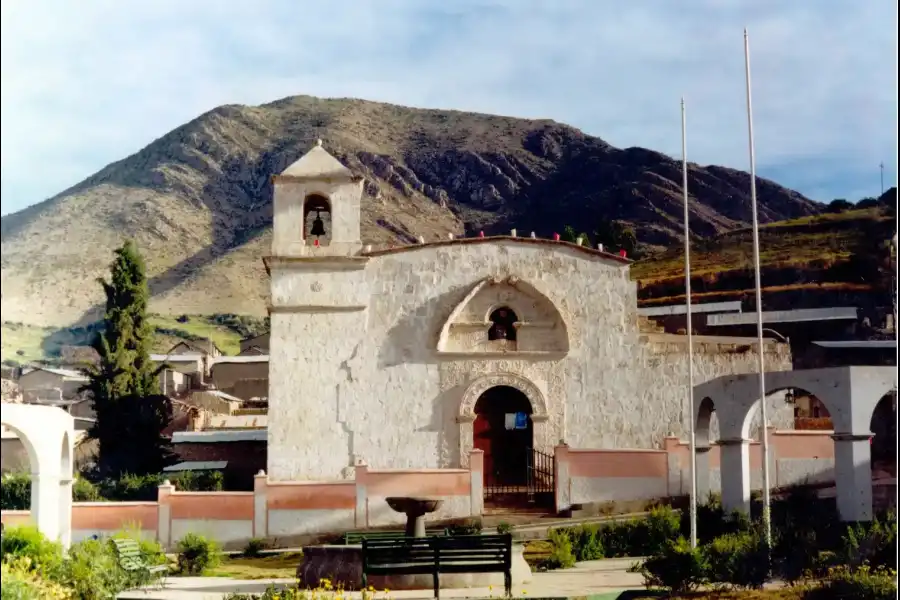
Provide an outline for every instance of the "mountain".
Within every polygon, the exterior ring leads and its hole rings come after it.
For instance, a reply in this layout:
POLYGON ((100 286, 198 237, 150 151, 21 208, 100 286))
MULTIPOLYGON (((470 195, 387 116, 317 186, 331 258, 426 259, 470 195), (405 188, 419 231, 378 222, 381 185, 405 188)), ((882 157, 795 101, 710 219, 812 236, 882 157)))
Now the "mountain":
MULTIPOLYGON (((135 239, 145 256, 151 281, 153 311, 163 314, 264 314, 268 285, 261 261, 270 239, 272 212, 270 175, 280 172, 322 138, 328 150, 365 179, 363 238, 368 244, 410 243, 420 235, 433 240, 450 233, 506 232, 513 227, 547 236, 573 223, 590 232, 602 220, 619 219, 633 226, 644 248, 661 248, 680 239, 682 213, 680 161, 644 148, 619 149, 572 127, 549 120, 529 120, 445 110, 424 110, 352 99, 322 99, 300 95, 257 107, 231 105, 219 107, 161 137, 135 154, 112 164, 53 198, 2 219, 2 320, 43 326, 84 325, 96 319, 101 292, 94 279, 106 273, 113 251, 126 236, 135 239)), ((730 168, 692 165, 689 170, 692 234, 701 240, 747 226, 750 216, 748 174, 730 168)), ((768 180, 757 180, 761 222, 817 215, 824 206, 768 180)))

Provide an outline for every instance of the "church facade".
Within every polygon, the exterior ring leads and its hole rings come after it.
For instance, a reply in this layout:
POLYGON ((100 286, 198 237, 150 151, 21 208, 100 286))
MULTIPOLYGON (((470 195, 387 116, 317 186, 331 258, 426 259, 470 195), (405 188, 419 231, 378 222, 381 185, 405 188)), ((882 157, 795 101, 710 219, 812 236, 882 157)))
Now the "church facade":
MULTIPOLYGON (((638 322, 636 284, 630 280, 628 259, 577 244, 512 235, 444 240, 381 250, 363 246, 360 237, 360 210, 364 182, 319 145, 274 178, 274 231, 271 254, 264 259, 271 279, 268 476, 271 481, 326 480, 351 477, 354 465, 363 462, 377 469, 433 469, 466 467, 472 448, 484 450, 485 472, 501 483, 515 484, 532 452, 549 455, 561 441, 573 448, 659 448, 667 434, 685 436, 688 427, 687 386, 688 357, 685 337, 644 331, 638 322)), ((756 372, 756 349, 729 340, 695 338, 695 380, 697 384, 721 375, 756 372)), ((784 344, 771 343, 766 358, 768 370, 790 369, 790 354, 784 344)), ((792 408, 772 398, 768 416, 774 426, 789 426, 792 408)))

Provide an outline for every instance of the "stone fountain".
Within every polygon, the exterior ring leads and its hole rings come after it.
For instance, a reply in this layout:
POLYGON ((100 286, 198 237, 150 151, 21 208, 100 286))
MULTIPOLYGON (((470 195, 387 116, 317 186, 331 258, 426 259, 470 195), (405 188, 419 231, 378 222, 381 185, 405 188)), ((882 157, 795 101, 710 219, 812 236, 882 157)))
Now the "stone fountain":
POLYGON ((402 497, 387 497, 386 501, 390 508, 397 512, 406 514, 407 520, 405 531, 406 537, 411 537, 422 538, 426 537, 425 519, 425 515, 432 513, 439 509, 443 503, 441 500, 426 498, 402 497))

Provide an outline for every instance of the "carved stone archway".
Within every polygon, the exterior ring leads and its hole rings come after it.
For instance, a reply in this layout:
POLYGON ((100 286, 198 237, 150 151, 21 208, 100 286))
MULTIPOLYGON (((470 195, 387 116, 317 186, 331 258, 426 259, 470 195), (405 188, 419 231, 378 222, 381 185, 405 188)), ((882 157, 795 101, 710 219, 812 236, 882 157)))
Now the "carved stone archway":
POLYGON ((474 447, 474 436, 475 406, 480 397, 489 389, 501 386, 513 387, 523 393, 528 399, 532 408, 531 418, 533 426, 535 448, 544 452, 551 453, 555 441, 549 420, 549 407, 545 395, 537 385, 526 377, 512 373, 491 373, 477 378, 469 384, 462 396, 457 417, 459 428, 460 460, 464 468, 468 466, 469 455, 474 447))

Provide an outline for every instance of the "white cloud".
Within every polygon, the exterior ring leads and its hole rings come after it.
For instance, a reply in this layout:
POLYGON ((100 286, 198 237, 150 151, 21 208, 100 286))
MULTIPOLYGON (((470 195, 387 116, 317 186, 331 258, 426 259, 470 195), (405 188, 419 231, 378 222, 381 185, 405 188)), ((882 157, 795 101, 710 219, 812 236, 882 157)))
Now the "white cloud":
POLYGON ((411 105, 471 110, 562 120, 619 146, 644 146, 672 154, 680 153, 679 97, 687 96, 691 160, 747 168, 742 27, 750 28, 759 172, 822 199, 878 193, 878 162, 885 161, 887 181, 895 180, 897 115, 896 10, 894 3, 823 0, 808 2, 713 0, 554 0, 456 0, 450 4, 423 0, 349 0, 331 2, 164 0, 147 3, 100 1, 39 0, 2 3, 2 208, 3 214, 51 196, 214 106, 229 103, 258 104, 291 95, 352 96, 411 105))

